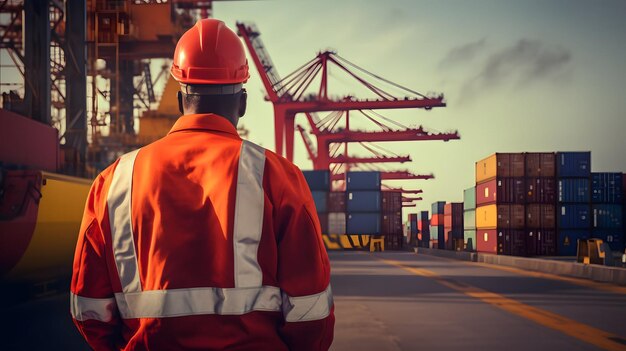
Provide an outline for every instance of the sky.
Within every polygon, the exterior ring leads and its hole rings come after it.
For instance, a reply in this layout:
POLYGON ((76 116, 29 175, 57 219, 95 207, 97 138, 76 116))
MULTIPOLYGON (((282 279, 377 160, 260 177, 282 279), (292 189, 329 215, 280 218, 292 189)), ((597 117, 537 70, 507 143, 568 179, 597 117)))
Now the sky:
MULTIPOLYGON (((462 139, 453 141, 388 142, 377 144, 397 154, 412 156, 413 162, 389 165, 387 169, 406 169, 419 174, 435 174, 434 180, 389 181, 388 185, 410 189, 423 189, 423 201, 405 213, 429 209, 433 201, 462 202, 463 189, 474 186, 474 163, 495 152, 592 151, 592 171, 626 171, 626 33, 626 2, 619 0, 608 1, 554 0, 497 1, 493 0, 451 1, 392 0, 386 1, 295 1, 268 0, 214 2, 214 16, 235 30, 235 21, 254 22, 279 74, 284 77, 325 50, 333 50, 342 57, 376 74, 421 93, 444 93, 447 104, 446 108, 376 111, 405 126, 422 125, 432 132, 457 130, 462 139)), ((264 100, 265 92, 257 70, 249 57, 252 76, 248 83, 248 112, 240 123, 250 130, 250 140, 274 150, 273 109, 271 103, 264 100)), ((353 94, 358 97, 371 97, 359 85, 331 67, 329 89, 331 95, 353 94)), ((300 137, 296 134, 295 163, 302 169, 313 168, 300 137)), ((376 130, 375 125, 353 116, 351 123, 355 128, 376 130)), ((359 145, 350 148, 352 154, 367 156, 359 145)), ((10 69, 2 67, 4 84, 9 81, 10 69)), ((308 127, 304 116, 298 115, 296 123, 308 127)), ((2 64, 7 65, 8 57, 0 57, 2 64)), ((151 65, 157 70, 161 63, 151 65)))
MULTIPOLYGON (((283 77, 314 57, 319 52, 330 48, 352 62, 390 80, 422 93, 443 92, 448 106, 431 110, 390 110, 377 112, 404 125, 421 125, 432 131, 458 130, 462 139, 455 141, 385 142, 380 145, 398 154, 410 154, 413 162, 387 167, 435 175, 434 180, 389 181, 388 185, 423 189, 423 201, 405 213, 429 209, 433 201, 462 202, 463 190, 474 185, 474 163, 495 152, 592 151, 592 171, 626 171, 626 20, 626 1, 504 1, 475 0, 465 1, 272 1, 215 2, 213 15, 233 27, 236 21, 254 22, 279 73, 283 77)), ((274 146, 273 109, 270 103, 263 100, 264 90, 255 67, 248 85, 250 110, 241 121, 251 132, 250 139, 270 149, 274 146)), ((338 74, 329 83, 329 93, 360 92, 357 84, 338 74)), ((295 163, 303 169, 313 168, 298 134, 295 149, 295 163)), ((305 116, 298 116, 295 123, 307 126, 305 116)), ((356 154, 367 155, 356 148, 351 148, 356 154)), ((362 123, 363 128, 375 126, 362 123)))

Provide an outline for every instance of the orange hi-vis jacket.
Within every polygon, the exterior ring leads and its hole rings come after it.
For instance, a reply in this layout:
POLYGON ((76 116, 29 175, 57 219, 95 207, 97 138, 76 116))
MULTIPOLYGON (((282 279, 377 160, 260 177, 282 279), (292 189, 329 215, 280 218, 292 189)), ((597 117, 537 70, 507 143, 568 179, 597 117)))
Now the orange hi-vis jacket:
POLYGON ((301 171, 287 160, 248 141, 242 141, 233 125, 223 117, 211 114, 181 116, 168 135, 149 145, 123 156, 96 178, 87 201, 75 255, 71 288, 71 312, 75 323, 87 342, 96 350, 166 350, 187 349, 210 350, 328 350, 333 339, 334 309, 330 284, 330 267, 312 197, 301 171))

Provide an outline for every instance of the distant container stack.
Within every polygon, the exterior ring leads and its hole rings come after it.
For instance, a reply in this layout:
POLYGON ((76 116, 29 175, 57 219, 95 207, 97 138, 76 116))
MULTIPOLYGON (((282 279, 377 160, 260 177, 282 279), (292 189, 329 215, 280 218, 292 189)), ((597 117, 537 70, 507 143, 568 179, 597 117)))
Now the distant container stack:
POLYGON ((592 213, 591 206, 591 152, 557 152, 556 157, 557 185, 558 191, 556 212, 557 216, 557 254, 563 256, 575 256, 577 252, 578 240, 588 239, 590 235, 592 213))
POLYGON ((463 211, 464 209, 463 218, 464 233, 463 236, 465 249, 469 251, 476 251, 476 187, 472 187, 464 190, 464 194, 463 211))
POLYGON ((476 208, 475 212, 476 224, 476 248, 477 252, 523 256, 527 255, 526 247, 527 235, 525 229, 525 158, 523 153, 496 153, 476 163, 476 208))
POLYGON ((348 172, 346 179, 347 211, 347 219, 346 230, 348 234, 379 235, 382 233, 382 209, 381 178, 379 172, 348 172))
POLYGON ((556 235, 556 153, 525 153, 526 211, 526 232, 527 236, 526 243, 526 255, 530 256, 539 255, 544 255, 551 256, 556 255, 556 248, 557 244, 556 235))
POLYGON ((611 250, 616 251, 623 252, 624 250, 623 195, 624 197, 623 188, 624 182, 622 173, 591 173, 591 180, 592 218, 592 237, 600 239, 609 244, 611 250))
POLYGON ((431 216, 429 226, 431 241, 434 241, 436 244, 435 248, 441 249, 445 249, 444 217, 445 203, 444 201, 439 201, 432 204, 431 209, 431 216))
POLYGON ((463 225, 464 208, 463 203, 447 203, 444 207, 444 234, 445 246, 447 250, 453 250, 462 251, 464 248, 463 234, 464 236, 464 223, 463 225))
POLYGON ((303 171, 303 174, 311 192, 313 198, 320 223, 321 230, 323 234, 329 234, 329 221, 328 200, 331 187, 330 176, 330 172, 328 171, 312 170, 314 171, 303 171))
POLYGON ((418 219, 418 215, 420 214, 412 213, 408 215, 408 223, 407 221, 409 239, 409 243, 412 247, 416 247, 419 246, 419 240, 418 219))
POLYGON ((388 249, 402 249, 404 243, 404 239, 402 227, 402 193, 399 191, 383 191, 381 196, 382 202, 382 223, 381 234, 385 236, 385 244, 388 249))
POLYGON ((429 211, 421 211, 418 215, 418 228, 419 232, 418 237, 418 247, 430 248, 431 237, 430 226, 429 211))

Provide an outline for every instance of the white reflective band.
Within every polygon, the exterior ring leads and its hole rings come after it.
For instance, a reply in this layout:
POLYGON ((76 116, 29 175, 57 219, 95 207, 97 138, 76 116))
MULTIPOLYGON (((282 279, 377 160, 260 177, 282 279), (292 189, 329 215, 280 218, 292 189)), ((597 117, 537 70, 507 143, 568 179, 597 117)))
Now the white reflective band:
POLYGON ((318 320, 326 318, 330 313, 333 303, 333 298, 330 283, 324 292, 312 295, 293 297, 287 295, 283 293, 282 307, 284 316, 287 322, 294 322, 318 320))
POLYGON ((112 321, 113 315, 117 313, 116 302, 115 298, 92 298, 82 297, 70 292, 70 308, 72 317, 78 321, 95 320, 105 322, 112 321))
POLYGON ((268 311, 281 312, 281 294, 279 288, 267 286, 252 288, 201 288, 154 290, 126 294, 120 293, 115 294, 121 315, 123 319, 142 318, 159 318, 205 314, 232 315, 239 315, 254 311, 268 311))
POLYGON ((115 170, 108 194, 107 201, 115 263, 117 268, 122 287, 124 293, 141 291, 141 286, 132 230, 131 211, 132 177, 135 158, 139 150, 136 150, 122 156, 115 170))
POLYGON ((242 143, 238 168, 233 239, 234 251, 235 287, 258 287, 262 285, 262 272, 257 260, 257 253, 262 231, 264 204, 263 177, 265 161, 265 149, 246 140, 242 143))

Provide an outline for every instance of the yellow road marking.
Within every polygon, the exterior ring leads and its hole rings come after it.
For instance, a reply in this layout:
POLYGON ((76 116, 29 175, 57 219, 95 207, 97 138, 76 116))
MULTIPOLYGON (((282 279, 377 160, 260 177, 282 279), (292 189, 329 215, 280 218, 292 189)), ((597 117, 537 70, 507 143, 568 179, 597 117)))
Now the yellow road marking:
POLYGON ((609 351, 626 351, 626 340, 618 336, 567 318, 557 314, 535 307, 520 302, 479 288, 454 281, 455 280, 445 278, 432 271, 421 268, 417 268, 408 266, 399 261, 384 259, 375 257, 380 260, 390 265, 395 266, 419 276, 430 278, 449 288, 492 305, 508 312, 527 319, 541 325, 561 332, 567 335, 609 351))

